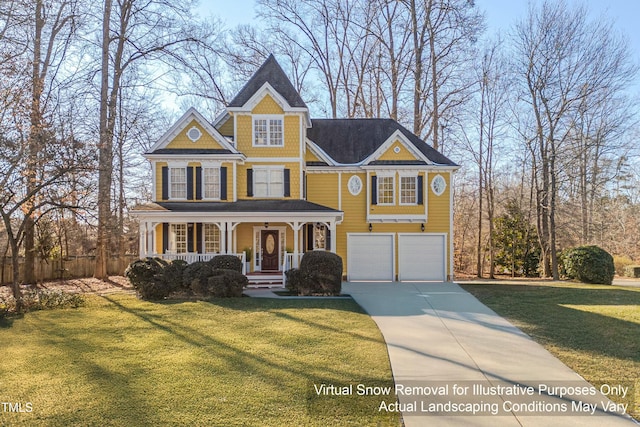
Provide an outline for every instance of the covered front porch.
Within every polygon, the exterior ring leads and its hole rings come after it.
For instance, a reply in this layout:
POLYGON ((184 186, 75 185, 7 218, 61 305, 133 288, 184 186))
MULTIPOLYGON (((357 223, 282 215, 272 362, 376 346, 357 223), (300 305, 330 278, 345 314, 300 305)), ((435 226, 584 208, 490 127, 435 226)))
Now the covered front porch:
POLYGON ((284 272, 298 266, 303 253, 310 250, 325 250, 336 252, 336 226, 342 221, 343 212, 301 200, 248 200, 233 202, 208 202, 194 203, 164 202, 136 207, 133 212, 140 220, 140 257, 158 257, 168 260, 180 259, 189 263, 209 260, 218 254, 234 254, 243 261, 243 271, 253 283, 273 283, 276 277, 282 286, 284 272))

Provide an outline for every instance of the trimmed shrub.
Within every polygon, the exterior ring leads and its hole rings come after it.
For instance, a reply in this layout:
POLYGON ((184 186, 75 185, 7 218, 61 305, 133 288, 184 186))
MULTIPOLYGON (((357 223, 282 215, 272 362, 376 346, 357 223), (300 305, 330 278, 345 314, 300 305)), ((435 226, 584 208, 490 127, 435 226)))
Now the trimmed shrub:
POLYGON ((152 300, 157 299, 165 299, 172 291, 172 287, 167 285, 163 278, 164 269, 169 263, 159 258, 144 258, 146 259, 137 260, 131 263, 125 271, 125 275, 128 279, 138 294, 140 298, 152 300))
POLYGON ((187 290, 190 288, 187 286, 185 287, 183 279, 184 272, 188 265, 186 261, 177 259, 170 262, 163 270, 160 279, 165 283, 163 284, 173 292, 180 290, 187 290))
POLYGON ((285 272, 285 286, 290 292, 294 293, 299 294, 305 283, 305 279, 301 270, 296 268, 294 268, 285 272))
POLYGON ((186 267, 183 273, 183 287, 193 290, 195 286, 196 287, 201 286, 205 286, 209 277, 213 275, 214 268, 210 262, 194 262, 186 267))
POLYGON ((234 270, 224 269, 211 270, 211 275, 205 279, 201 277, 193 281, 192 288, 194 294, 205 297, 214 297, 218 298, 233 297, 241 297, 243 289, 248 283, 248 279, 242 274, 234 270))
POLYGON ((636 278, 640 278, 640 265, 629 265, 625 267, 624 275, 627 277, 636 278))
POLYGON ((562 254, 562 261, 564 273, 568 279, 575 279, 585 283, 604 284, 611 284, 614 276, 615 270, 612 256, 604 250, 596 246, 582 246, 566 250, 562 254))
POLYGON ((233 255, 217 255, 209 261, 214 269, 219 269, 234 270, 242 274, 242 261, 237 256, 233 255))
POLYGON ((304 254, 300 263, 300 282, 297 286, 297 291, 299 295, 310 295, 314 294, 327 295, 339 295, 341 291, 342 275, 343 265, 341 257, 334 253, 322 251, 311 251, 304 254))

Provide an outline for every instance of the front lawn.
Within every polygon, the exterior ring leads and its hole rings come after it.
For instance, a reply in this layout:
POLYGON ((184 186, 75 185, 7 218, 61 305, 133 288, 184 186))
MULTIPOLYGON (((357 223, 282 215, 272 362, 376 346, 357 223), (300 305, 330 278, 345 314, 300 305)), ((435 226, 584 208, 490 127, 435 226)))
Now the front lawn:
POLYGON ((627 398, 610 397, 613 401, 629 404, 629 414, 640 420, 640 289, 608 286, 553 282, 549 283, 539 282, 534 283, 520 282, 515 283, 469 284, 462 282, 461 286, 499 314, 505 317, 591 383, 597 386, 604 384, 622 384, 635 387, 627 398))
POLYGON ((258 426, 399 425, 398 415, 377 412, 378 398, 336 397, 317 402, 313 383, 393 385, 386 347, 374 322, 352 300, 287 300, 240 298, 222 300, 154 303, 141 301, 130 295, 114 294, 107 296, 89 296, 84 308, 35 312, 0 323, 2 354, 0 361, 0 401, 13 403, 0 409, 0 425, 35 425, 58 426, 75 425, 124 426, 165 425, 258 426))

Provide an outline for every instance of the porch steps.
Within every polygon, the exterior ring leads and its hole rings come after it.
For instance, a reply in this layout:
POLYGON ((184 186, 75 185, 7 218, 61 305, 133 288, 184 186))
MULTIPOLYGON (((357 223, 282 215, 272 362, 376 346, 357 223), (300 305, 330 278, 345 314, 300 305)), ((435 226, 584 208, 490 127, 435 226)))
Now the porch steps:
POLYGON ((263 273, 257 272, 246 274, 249 281, 249 288, 284 288, 283 275, 281 271, 276 272, 263 273))

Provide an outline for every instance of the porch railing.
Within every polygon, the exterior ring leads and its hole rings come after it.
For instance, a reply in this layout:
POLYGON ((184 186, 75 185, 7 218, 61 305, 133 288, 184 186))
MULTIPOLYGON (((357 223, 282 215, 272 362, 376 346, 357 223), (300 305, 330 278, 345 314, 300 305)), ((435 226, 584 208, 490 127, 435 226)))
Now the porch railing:
POLYGON ((283 277, 283 284, 287 283, 286 282, 286 271, 287 271, 293 268, 299 268, 300 261, 303 254, 301 253, 292 253, 284 252, 284 259, 282 271, 283 277))
POLYGON ((237 256, 240 260, 242 264, 242 274, 246 275, 247 271, 246 272, 245 252, 239 253, 231 253, 227 254, 211 253, 172 253, 156 254, 155 256, 163 259, 167 261, 182 260, 190 264, 195 262, 208 261, 216 256, 221 255, 233 255, 237 256))

